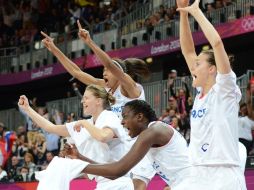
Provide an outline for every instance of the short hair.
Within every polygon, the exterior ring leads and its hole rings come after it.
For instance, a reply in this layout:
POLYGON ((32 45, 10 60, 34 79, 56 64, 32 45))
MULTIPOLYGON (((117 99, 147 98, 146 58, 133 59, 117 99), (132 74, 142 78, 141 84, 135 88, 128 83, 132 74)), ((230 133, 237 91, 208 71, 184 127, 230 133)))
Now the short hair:
POLYGON ((124 107, 128 107, 132 110, 134 114, 142 113, 148 120, 149 122, 156 121, 158 120, 154 110, 151 107, 146 101, 142 100, 133 100, 131 101, 126 103, 124 107))

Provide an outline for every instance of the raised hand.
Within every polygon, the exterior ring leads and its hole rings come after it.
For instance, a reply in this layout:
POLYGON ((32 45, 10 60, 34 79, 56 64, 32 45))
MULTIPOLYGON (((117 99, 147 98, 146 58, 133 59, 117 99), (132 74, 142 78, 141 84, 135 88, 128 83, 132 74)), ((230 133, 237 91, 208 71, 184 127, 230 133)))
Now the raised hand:
POLYGON ((41 34, 45 37, 42 41, 45 47, 50 51, 52 51, 52 49, 56 47, 53 41, 54 39, 50 37, 45 33, 41 31, 41 34))
POLYGON ((177 7, 179 8, 183 8, 188 6, 189 4, 189 0, 179 0, 175 1, 177 2, 177 7))
POLYGON ((91 43, 91 38, 89 32, 87 30, 83 29, 78 19, 77 22, 77 23, 79 30, 78 34, 80 39, 82 39, 87 45, 90 41, 91 43))
POLYGON ((199 8, 199 6, 200 0, 195 0, 195 2, 190 6, 182 8, 181 7, 177 8, 177 11, 189 12, 191 14, 195 13, 195 10, 196 12, 199 8))
POLYGON ((18 102, 18 106, 24 111, 27 111, 30 106, 27 98, 25 95, 21 95, 18 102))

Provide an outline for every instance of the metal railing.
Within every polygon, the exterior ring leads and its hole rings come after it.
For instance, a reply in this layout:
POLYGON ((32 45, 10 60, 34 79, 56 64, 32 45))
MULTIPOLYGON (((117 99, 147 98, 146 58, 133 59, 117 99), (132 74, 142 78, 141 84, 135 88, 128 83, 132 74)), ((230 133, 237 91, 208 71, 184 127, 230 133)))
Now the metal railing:
MULTIPOLYGON (((115 25, 117 28, 106 32, 93 34, 91 30, 91 35, 96 42, 96 43, 104 45, 106 51, 114 49, 130 47, 134 45, 138 45, 150 43, 160 40, 166 39, 173 36, 179 36, 179 21, 176 19, 168 23, 163 23, 155 26, 153 30, 149 32, 147 30, 142 24, 141 26, 137 23, 143 22, 146 17, 151 14, 154 9, 153 4, 150 2, 135 10, 125 17, 117 21, 115 25), (133 37, 137 38, 137 43, 133 45, 133 37), (95 39, 101 39, 99 41, 95 39), (122 43, 124 39, 124 43, 122 43)), ((42 48, 41 42, 33 42, 29 44, 17 47, 0 49, 0 73, 2 74, 14 72, 18 72, 32 69, 56 62, 56 60, 51 53, 46 50, 48 49, 42 48)), ((215 10, 211 13, 207 13, 207 16, 211 21, 215 25, 233 20, 250 14, 254 14, 254 4, 253 0, 242 0, 224 8, 215 10)), ((77 30, 74 30, 69 33, 59 35, 55 33, 55 43, 67 56, 74 58, 85 54, 89 54, 90 50, 77 38, 77 30)), ((198 30, 197 25, 192 17, 190 17, 191 30, 194 31, 198 30)), ((169 0, 165 0, 164 3, 167 2, 169 6, 173 6, 175 1, 169 0)))
MULTIPOLYGON (((158 116, 161 115, 163 109, 167 108, 168 104, 168 100, 171 95, 168 86, 168 80, 161 80, 156 82, 144 83, 143 85, 147 102, 152 106, 158 116)), ((79 116, 82 104, 81 106, 80 99, 77 97, 68 98, 52 101, 46 103, 46 106, 50 114, 56 109, 66 114, 68 114, 72 112, 79 116)), ((5 110, 0 111, 0 122, 2 122, 12 130, 16 129, 19 125, 24 124, 24 120, 20 113, 15 109, 11 109, 5 110)), ((242 102, 246 102, 246 89, 250 79, 254 77, 254 70, 248 70, 247 73, 238 78, 237 81, 242 93, 242 102)), ((191 95, 194 99, 196 93, 195 89, 191 87, 192 83, 192 78, 188 76, 186 77, 178 77, 174 82, 174 89, 176 93, 180 88, 185 89, 183 81, 187 84, 191 95)), ((254 94, 251 95, 254 97, 254 94)))

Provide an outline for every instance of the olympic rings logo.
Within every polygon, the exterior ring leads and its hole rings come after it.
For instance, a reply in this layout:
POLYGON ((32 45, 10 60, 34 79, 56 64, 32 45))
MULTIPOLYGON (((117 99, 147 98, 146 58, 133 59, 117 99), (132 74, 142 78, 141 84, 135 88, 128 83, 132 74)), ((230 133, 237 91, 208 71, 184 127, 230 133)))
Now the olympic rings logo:
POLYGON ((241 24, 243 29, 246 31, 249 31, 254 30, 254 17, 251 18, 243 19, 241 24))

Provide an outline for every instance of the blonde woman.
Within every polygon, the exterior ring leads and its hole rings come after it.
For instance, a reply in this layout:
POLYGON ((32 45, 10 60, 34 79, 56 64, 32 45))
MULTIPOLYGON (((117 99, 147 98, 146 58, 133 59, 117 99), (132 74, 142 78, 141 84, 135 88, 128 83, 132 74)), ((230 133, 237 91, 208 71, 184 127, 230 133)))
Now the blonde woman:
POLYGON ((37 133, 35 136, 35 141, 32 146, 32 150, 34 155, 35 161, 35 162, 37 165, 41 165, 43 164, 45 160, 46 150, 47 143, 45 137, 42 133, 37 133))
MULTIPOLYGON (((102 87, 95 85, 89 85, 86 89, 82 101, 84 114, 91 115, 91 119, 79 121, 78 123, 85 127, 78 132, 73 129, 77 122, 66 123, 65 125, 55 125, 38 114, 30 107, 27 99, 25 96, 21 96, 18 104, 37 125, 50 133, 54 133, 64 137, 71 137, 80 153, 87 156, 97 162, 104 163, 116 159, 116 156, 122 152, 125 152, 125 146, 121 139, 123 135, 125 135, 119 119, 112 111, 106 110, 115 99, 102 87)), ((97 185, 96 189, 101 190, 119 189, 133 190, 133 183, 129 177, 124 177, 116 181, 115 181, 100 177, 96 177, 97 185)))

